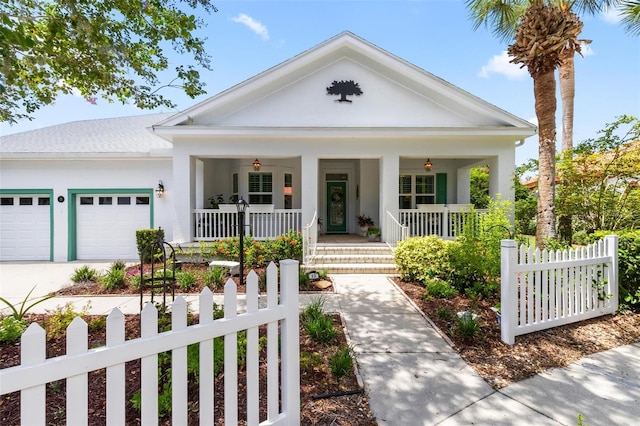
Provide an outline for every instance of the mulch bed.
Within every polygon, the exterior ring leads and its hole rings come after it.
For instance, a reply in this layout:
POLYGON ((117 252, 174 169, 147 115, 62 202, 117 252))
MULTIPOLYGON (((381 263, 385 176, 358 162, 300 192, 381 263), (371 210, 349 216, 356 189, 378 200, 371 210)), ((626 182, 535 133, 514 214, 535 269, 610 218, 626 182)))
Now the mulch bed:
MULTIPOLYGON (((337 339, 333 343, 326 345, 319 344, 308 338, 302 328, 300 334, 300 354, 313 354, 313 358, 323 361, 317 365, 301 364, 301 423, 305 425, 352 425, 371 426, 377 424, 369 407, 366 395, 359 386, 354 372, 338 380, 332 375, 329 365, 329 360, 339 347, 347 344, 339 315, 334 315, 334 326, 339 331, 337 339), (359 391, 353 394, 317 398, 323 395, 349 392, 359 391)), ((89 424, 102 425, 106 422, 105 392, 106 375, 105 370, 89 373, 89 424)), ((63 424, 66 418, 65 381, 47 384, 47 424, 63 424)), ((127 424, 140 424, 139 412, 129 401, 140 388, 140 361, 126 363, 126 376, 127 424)), ((60 296, 100 294, 140 294, 131 286, 106 291, 98 282, 84 282, 71 285, 55 293, 60 296)), ((20 425, 20 409, 19 392, 0 397, 0 425, 20 425)), ((20 365, 20 343, 13 345, 0 345, 0 369, 20 365)), ((246 419, 246 380, 244 368, 238 367, 238 419, 246 419)), ((66 350, 65 333, 47 338, 47 358, 64 355, 66 350)), ((199 293, 203 286, 201 273, 208 268, 206 264, 182 264, 182 271, 193 271, 198 277, 197 285, 187 290, 177 289, 176 293, 199 293)), ((224 400, 224 373, 215 378, 217 425, 224 424, 223 405, 217 403, 224 400)), ((190 402, 189 424, 198 424, 197 384, 194 380, 189 386, 190 402)), ((139 337, 140 329, 137 315, 126 315, 126 340, 139 337)), ((301 288, 301 292, 333 292, 331 281, 318 280, 310 283, 307 288, 301 288)), ((89 348, 104 345, 106 340, 106 332, 103 328, 89 332, 89 348)), ((40 323, 46 329, 51 313, 47 315, 27 315, 27 321, 40 323)), ((260 395, 264 399, 266 395, 266 374, 261 374, 260 395)), ((245 293, 246 287, 240 284, 238 276, 230 278, 236 283, 239 294, 245 293)), ((266 401, 260 400, 261 421, 266 420, 266 401)), ((139 265, 128 268, 128 275, 139 274, 139 265)), ((262 372, 266 367, 266 358, 262 352, 260 367, 262 372)), ((84 319, 89 324, 98 317, 85 314, 84 319)), ((210 289, 215 293, 223 293, 223 286, 210 289)), ((170 415, 162 419, 161 424, 170 424, 170 415)), ((264 268, 254 270, 259 275, 264 273, 264 268)), ((195 314, 192 321, 198 322, 195 314)))
POLYGON ((425 289, 421 284, 402 282, 396 278, 396 283, 451 341, 464 360, 478 372, 493 388, 498 389, 535 375, 545 370, 569 365, 588 355, 606 350, 640 341, 640 313, 628 313, 604 316, 576 323, 549 329, 516 337, 516 345, 510 346, 501 341, 500 330, 496 313, 490 309, 499 300, 472 300, 461 295, 451 299, 424 298, 425 289), (446 310, 454 315, 458 312, 469 311, 476 313, 480 324, 480 331, 475 338, 463 338, 452 332, 453 320, 442 313, 446 310))

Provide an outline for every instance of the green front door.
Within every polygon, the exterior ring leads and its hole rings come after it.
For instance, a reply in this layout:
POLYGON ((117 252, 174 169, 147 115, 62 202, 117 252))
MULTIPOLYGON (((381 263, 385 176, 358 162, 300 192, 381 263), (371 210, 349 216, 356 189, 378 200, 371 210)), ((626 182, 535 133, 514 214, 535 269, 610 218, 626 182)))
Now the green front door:
POLYGON ((347 212, 346 187, 346 182, 326 182, 327 196, 327 220, 326 233, 347 233, 347 223, 346 216, 347 212))

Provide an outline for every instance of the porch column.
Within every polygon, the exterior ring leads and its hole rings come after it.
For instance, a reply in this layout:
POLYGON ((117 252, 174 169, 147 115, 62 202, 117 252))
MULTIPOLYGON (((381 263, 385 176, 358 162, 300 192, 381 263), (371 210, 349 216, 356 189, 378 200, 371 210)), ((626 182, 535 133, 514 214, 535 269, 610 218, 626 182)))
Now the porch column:
POLYGON ((456 203, 461 204, 465 204, 470 203, 470 168, 468 167, 457 169, 457 198, 456 203))
POLYGON ((319 193, 318 182, 318 159, 317 155, 309 154, 304 154, 301 158, 301 187, 300 192, 302 212, 302 227, 307 226, 313 218, 314 213, 320 214, 317 212, 318 206, 318 197, 319 193))
POLYGON ((173 166, 173 182, 174 188, 170 189, 172 196, 174 215, 173 242, 191 242, 193 237, 193 218, 192 209, 195 208, 195 189, 196 185, 195 176, 195 159, 191 157, 188 153, 178 152, 174 151, 173 166))
MULTIPOLYGON (((380 161, 380 187, 379 191, 380 205, 379 217, 382 224, 386 222, 387 211, 391 213, 398 221, 399 217, 398 196, 399 162, 399 155, 395 154, 385 154, 380 161)), ((384 241, 387 232, 382 225, 382 240, 384 241)))
POLYGON ((489 194, 492 199, 495 199, 497 194, 500 194, 502 199, 512 201, 514 200, 513 177, 515 170, 515 154, 513 151, 509 152, 502 152, 499 156, 490 158, 488 164, 490 169, 489 178, 489 194))

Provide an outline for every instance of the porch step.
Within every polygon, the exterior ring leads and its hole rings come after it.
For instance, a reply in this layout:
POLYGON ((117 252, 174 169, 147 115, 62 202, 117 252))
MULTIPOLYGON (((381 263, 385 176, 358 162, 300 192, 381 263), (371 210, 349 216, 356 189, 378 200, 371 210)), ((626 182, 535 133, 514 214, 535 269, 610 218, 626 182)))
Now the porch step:
POLYGON ((338 274, 395 274, 397 273, 392 250, 385 243, 367 243, 365 244, 352 244, 330 245, 318 244, 315 256, 312 257, 309 263, 303 266, 304 271, 321 271, 325 270, 329 273, 338 274))

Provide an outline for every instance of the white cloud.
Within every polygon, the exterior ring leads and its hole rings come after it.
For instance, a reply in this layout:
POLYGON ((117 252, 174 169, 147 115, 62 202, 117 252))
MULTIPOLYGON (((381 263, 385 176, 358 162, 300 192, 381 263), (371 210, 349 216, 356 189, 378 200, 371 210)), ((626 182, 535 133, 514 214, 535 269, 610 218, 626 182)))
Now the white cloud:
POLYGON ((495 55, 489 60, 487 64, 482 66, 479 76, 483 78, 488 78, 492 73, 505 75, 509 79, 517 79, 525 77, 528 74, 526 68, 520 68, 520 64, 514 64, 509 62, 511 59, 506 51, 502 51, 500 55, 495 55))
POLYGON ((241 14, 236 17, 232 18, 233 21, 243 24, 253 31, 255 33, 261 37, 261 38, 266 41, 270 39, 267 28, 261 23, 253 18, 245 14, 241 14))
POLYGON ((602 18, 604 21, 612 24, 616 24, 620 22, 622 18, 620 15, 620 11, 618 9, 614 8, 607 8, 601 14, 602 18))

